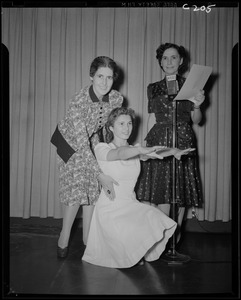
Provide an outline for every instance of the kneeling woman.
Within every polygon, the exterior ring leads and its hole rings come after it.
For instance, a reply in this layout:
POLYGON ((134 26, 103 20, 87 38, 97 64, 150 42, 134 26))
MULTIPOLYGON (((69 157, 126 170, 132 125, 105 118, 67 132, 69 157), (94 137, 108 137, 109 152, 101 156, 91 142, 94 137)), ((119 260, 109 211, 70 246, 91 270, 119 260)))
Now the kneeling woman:
MULTIPOLYGON (((165 249, 168 240, 173 234, 178 224, 157 208, 140 202, 136 198, 134 188, 140 172, 140 159, 160 158, 164 157, 155 153, 159 150, 163 150, 163 146, 146 147, 129 145, 128 140, 132 132, 134 119, 134 110, 122 107, 114 109, 110 114, 106 124, 107 134, 107 143, 99 143, 95 148, 95 154, 98 162, 103 172, 117 181, 119 185, 114 187, 116 196, 114 200, 111 201, 102 190, 99 198, 95 206, 91 222, 89 234, 85 251, 82 260, 95 265, 114 268, 127 268, 135 265, 144 258, 147 261, 153 261, 158 259, 165 249)), ((177 149, 172 149, 165 152, 165 156, 174 155, 179 159, 181 155, 186 153, 177 149)))

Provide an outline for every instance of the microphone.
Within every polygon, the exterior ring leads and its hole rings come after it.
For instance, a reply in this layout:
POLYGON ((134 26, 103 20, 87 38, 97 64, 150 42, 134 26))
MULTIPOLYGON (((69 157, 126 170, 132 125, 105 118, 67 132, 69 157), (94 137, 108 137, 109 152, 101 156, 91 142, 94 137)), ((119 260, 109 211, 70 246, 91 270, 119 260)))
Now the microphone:
POLYGON ((166 76, 167 87, 168 91, 168 95, 176 95, 178 92, 178 83, 176 79, 176 75, 168 75, 170 76, 166 76))

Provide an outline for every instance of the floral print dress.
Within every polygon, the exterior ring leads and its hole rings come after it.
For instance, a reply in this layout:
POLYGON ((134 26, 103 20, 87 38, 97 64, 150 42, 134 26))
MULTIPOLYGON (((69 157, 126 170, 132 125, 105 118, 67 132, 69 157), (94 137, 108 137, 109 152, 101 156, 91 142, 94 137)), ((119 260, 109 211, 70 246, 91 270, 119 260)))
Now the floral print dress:
POLYGON ((94 205, 99 196, 100 188, 98 183, 97 176, 102 172, 96 160, 93 150, 100 139, 98 134, 105 124, 109 114, 113 109, 122 105, 123 101, 122 95, 117 90, 111 90, 108 95, 105 95, 101 101, 95 96, 92 85, 84 88, 72 98, 67 112, 65 116, 58 124, 59 130, 65 139, 69 144, 76 151, 66 163, 58 156, 59 180, 59 196, 61 202, 69 206, 77 204, 82 205, 94 205))
MULTIPOLYGON (((173 200, 172 192, 173 186, 173 157, 167 157, 161 160, 155 159, 142 162, 142 167, 140 176, 136 188, 137 198, 142 201, 147 201, 156 205, 165 203, 170 204, 173 200)), ((174 96, 169 96, 165 79, 158 82, 150 84, 147 89, 148 100, 148 112, 155 114, 156 120, 155 124, 148 133, 145 139, 147 146, 161 145, 169 147, 173 147, 173 101, 174 96)), ((176 202, 181 206, 189 206, 202 207, 201 181, 198 167, 197 150, 186 155, 182 156, 181 160, 176 160, 176 185, 175 189, 176 197, 176 202)), ((193 148, 197 147, 190 114, 193 109, 193 102, 186 100, 177 101, 176 110, 176 147, 180 149, 193 148)), ((177 75, 178 84, 180 89, 186 79, 177 75)))

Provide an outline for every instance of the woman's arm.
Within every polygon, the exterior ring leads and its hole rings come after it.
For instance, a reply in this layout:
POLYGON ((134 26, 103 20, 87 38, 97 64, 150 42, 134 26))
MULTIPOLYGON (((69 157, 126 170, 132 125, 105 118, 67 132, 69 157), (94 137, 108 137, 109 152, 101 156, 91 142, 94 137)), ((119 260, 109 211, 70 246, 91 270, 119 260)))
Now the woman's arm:
POLYGON ((86 112, 89 104, 86 101, 84 89, 81 90, 81 91, 73 96, 71 100, 66 114, 63 120, 59 124, 63 134, 66 139, 70 145, 80 153, 84 162, 93 173, 96 180, 102 172, 92 151, 90 147, 90 137, 87 130, 86 119, 86 112))
POLYGON ((116 149, 112 149, 108 152, 107 157, 106 157, 108 161, 122 160, 126 160, 130 158, 132 158, 138 156, 142 154, 146 154, 154 152, 158 150, 163 149, 163 146, 145 147, 143 147, 139 145, 133 147, 131 146, 123 146, 119 147, 116 149))
POLYGON ((147 126, 147 132, 149 132, 152 127, 153 127, 156 122, 155 115, 154 113, 149 113, 148 117, 147 126))
POLYGON ((106 195, 110 200, 114 200, 115 197, 114 184, 117 185, 119 185, 112 177, 107 175, 103 173, 101 173, 98 177, 98 179, 106 195))
POLYGON ((186 155, 190 152, 195 150, 195 148, 189 148, 182 150, 181 150, 177 148, 167 148, 166 150, 164 149, 161 151, 159 151, 144 155, 141 155, 140 159, 146 161, 144 160, 153 159, 162 159, 166 157, 171 156, 173 155, 176 159, 180 160, 182 155, 186 155))
POLYGON ((194 109, 195 110, 191 111, 191 118, 194 124, 199 124, 202 118, 202 114, 199 106, 195 106, 194 104, 194 109))
POLYGON ((140 159, 146 161, 144 160, 153 159, 163 159, 165 157, 171 156, 175 154, 176 154, 176 149, 172 148, 168 148, 164 146, 161 150, 162 151, 158 151, 146 154, 145 155, 141 155, 140 159))
POLYGON ((204 90, 200 90, 195 97, 191 100, 194 104, 194 109, 195 110, 191 111, 191 118, 194 124, 199 124, 202 118, 202 114, 200 109, 200 105, 202 104, 205 99, 204 92, 204 90))

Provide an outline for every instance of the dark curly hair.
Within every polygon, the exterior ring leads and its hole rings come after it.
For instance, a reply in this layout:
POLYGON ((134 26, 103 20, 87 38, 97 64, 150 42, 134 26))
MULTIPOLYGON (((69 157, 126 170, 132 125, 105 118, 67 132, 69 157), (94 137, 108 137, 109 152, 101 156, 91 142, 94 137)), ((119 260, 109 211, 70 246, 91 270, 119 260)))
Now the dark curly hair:
POLYGON ((115 81, 118 77, 119 73, 118 71, 118 67, 114 60, 111 59, 111 58, 104 56, 98 56, 100 57, 96 57, 92 62, 90 66, 90 77, 93 77, 99 68, 103 67, 107 67, 111 69, 113 72, 113 80, 115 81))
POLYGON ((162 58, 165 51, 166 50, 170 48, 172 48, 176 49, 180 56, 183 60, 182 64, 179 66, 178 71, 179 74, 183 74, 188 70, 189 62, 189 57, 188 53, 184 47, 183 46, 179 46, 175 44, 171 43, 164 43, 166 44, 162 44, 157 48, 156 53, 156 57, 162 70, 164 70, 163 69, 161 65, 162 58))
POLYGON ((106 143, 110 143, 114 138, 113 132, 110 129, 110 127, 113 127, 116 120, 119 116, 124 115, 129 115, 131 118, 133 124, 133 128, 134 128, 135 122, 135 112, 133 109, 124 107, 119 107, 112 110, 108 117, 108 119, 105 125, 105 141, 106 143))

